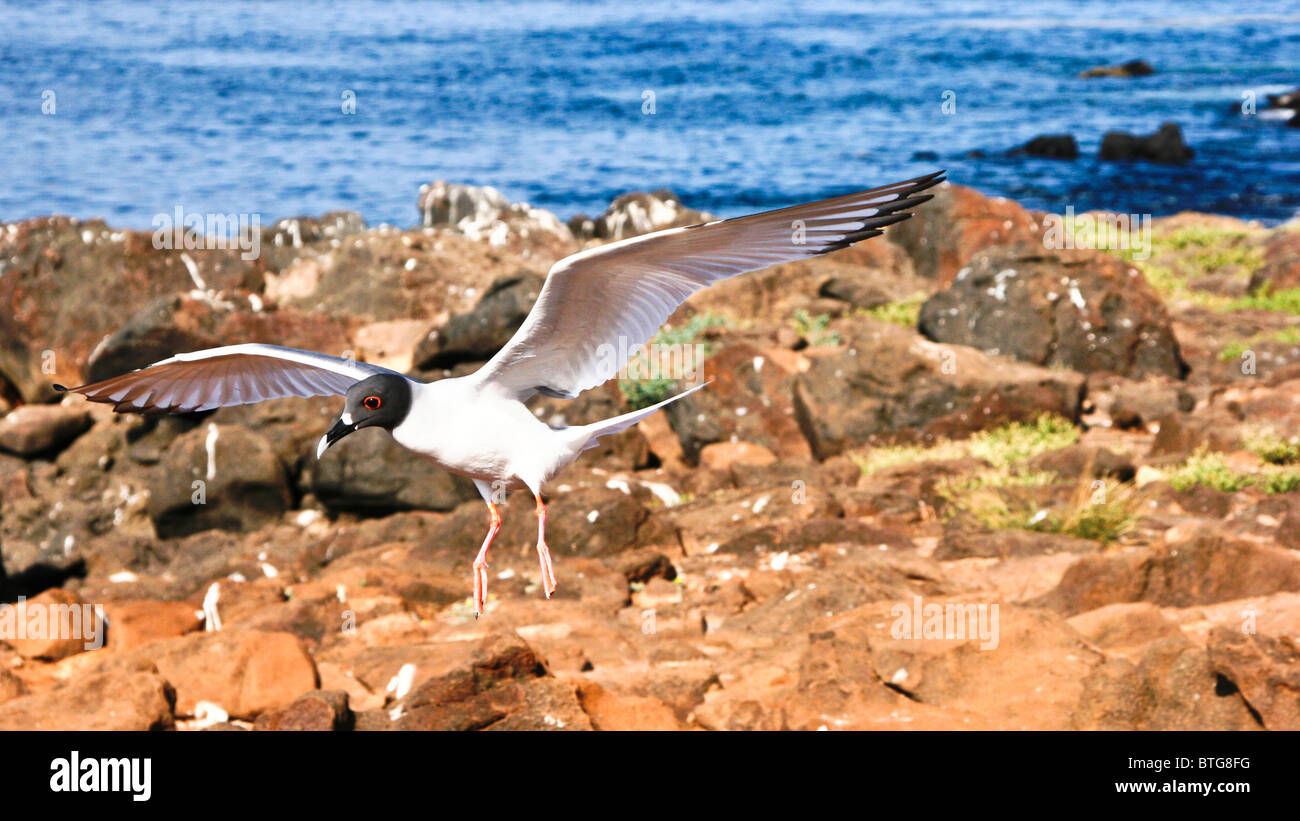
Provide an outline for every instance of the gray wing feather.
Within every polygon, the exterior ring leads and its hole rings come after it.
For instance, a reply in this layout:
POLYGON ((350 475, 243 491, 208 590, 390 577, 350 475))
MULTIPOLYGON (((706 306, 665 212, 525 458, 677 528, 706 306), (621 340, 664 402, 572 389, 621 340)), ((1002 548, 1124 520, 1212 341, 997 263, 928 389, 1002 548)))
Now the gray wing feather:
POLYGON ((882 233, 883 227, 908 218, 907 210, 931 198, 918 193, 943 181, 941 172, 883 187, 760 214, 658 232, 590 249, 563 259, 552 268, 532 310, 510 341, 473 376, 484 386, 499 389, 522 400, 539 391, 550 396, 572 397, 609 379, 692 293, 726 278, 779 263, 831 252, 882 233))
POLYGON ((65 390, 83 395, 91 401, 113 404, 118 412, 191 412, 259 402, 275 398, 344 395, 353 384, 375 374, 396 372, 382 367, 309 351, 257 343, 249 343, 180 354, 141 369, 95 383, 65 390))

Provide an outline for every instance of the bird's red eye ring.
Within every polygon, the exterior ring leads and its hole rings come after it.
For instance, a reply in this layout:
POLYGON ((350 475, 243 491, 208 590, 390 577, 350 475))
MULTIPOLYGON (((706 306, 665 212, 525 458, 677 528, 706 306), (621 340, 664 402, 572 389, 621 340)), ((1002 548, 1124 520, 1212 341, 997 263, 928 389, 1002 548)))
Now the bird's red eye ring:
POLYGON ((372 395, 364 398, 362 403, 364 407, 370 410, 376 410, 380 408, 382 404, 382 399, 378 396, 372 395))

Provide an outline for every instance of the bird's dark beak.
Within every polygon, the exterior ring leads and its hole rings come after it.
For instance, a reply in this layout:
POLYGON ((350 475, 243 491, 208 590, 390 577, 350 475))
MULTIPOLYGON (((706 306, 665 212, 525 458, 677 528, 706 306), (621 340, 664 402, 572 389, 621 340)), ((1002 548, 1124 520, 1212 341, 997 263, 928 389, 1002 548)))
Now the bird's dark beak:
POLYGON ((328 448, 337 441, 348 435, 357 429, 356 425, 345 421, 342 416, 335 421, 331 428, 323 435, 318 444, 316 452, 317 459, 319 459, 328 448))

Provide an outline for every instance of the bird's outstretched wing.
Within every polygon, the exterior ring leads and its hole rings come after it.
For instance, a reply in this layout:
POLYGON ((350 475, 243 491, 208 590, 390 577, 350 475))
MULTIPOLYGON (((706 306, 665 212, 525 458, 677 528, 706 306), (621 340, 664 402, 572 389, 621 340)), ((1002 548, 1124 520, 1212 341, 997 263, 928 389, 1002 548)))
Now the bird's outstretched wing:
POLYGON ((731 276, 776 264, 834 251, 882 233, 882 228, 911 216, 907 210, 931 198, 918 193, 943 181, 942 171, 929 175, 865 191, 758 214, 662 231, 604 245, 569 256, 553 265, 535 305, 512 339, 472 377, 485 387, 499 389, 521 400, 537 392, 569 399, 608 380, 653 335, 679 305, 696 291, 731 276), (618 362, 617 351, 628 355, 618 362))
POLYGON ((345 394, 353 384, 375 374, 396 372, 378 366, 308 351, 257 343, 247 343, 181 354, 120 376, 70 389, 58 385, 56 389, 82 394, 92 401, 114 404, 118 412, 191 412, 252 403, 278 398, 345 394))

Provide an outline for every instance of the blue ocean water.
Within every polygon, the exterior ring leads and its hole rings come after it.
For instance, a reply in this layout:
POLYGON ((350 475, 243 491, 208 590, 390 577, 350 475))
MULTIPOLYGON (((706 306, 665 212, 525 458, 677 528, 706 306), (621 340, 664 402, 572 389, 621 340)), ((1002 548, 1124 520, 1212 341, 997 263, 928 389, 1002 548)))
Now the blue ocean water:
POLYGON ((728 215, 803 201, 947 167, 953 180, 1039 208, 1109 208, 1160 215, 1190 208, 1277 221, 1300 213, 1300 130, 1238 109, 1245 95, 1286 90, 1300 85, 1300 2, 1047 0, 999 11, 972 0, 720 4, 647 0, 629 3, 492 0, 448 2, 268 0, 150 4, 114 2, 25 3, 0 0, 0 220, 64 213, 140 229, 178 205, 191 212, 260 213, 263 221, 347 207, 374 223, 415 224, 417 187, 435 178, 490 185, 568 217, 578 210, 597 214, 613 196, 631 189, 670 187, 689 205, 728 215), (1178 121, 1198 156, 1187 166, 1100 163, 1095 157, 1101 135, 1112 128, 1147 133, 1164 121, 1178 121), (1073 162, 1006 156, 1005 151, 1043 133, 1074 133, 1085 156, 1073 162), (1078 79, 1083 68, 1144 58, 1158 73, 1139 79, 1078 79), (344 113, 347 91, 355 97, 355 113, 344 113))

